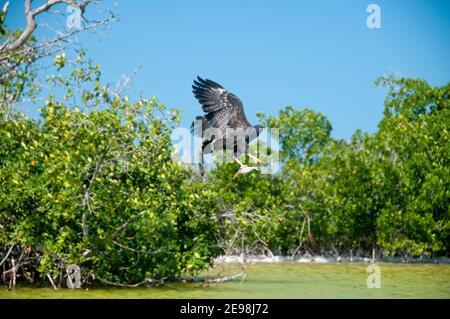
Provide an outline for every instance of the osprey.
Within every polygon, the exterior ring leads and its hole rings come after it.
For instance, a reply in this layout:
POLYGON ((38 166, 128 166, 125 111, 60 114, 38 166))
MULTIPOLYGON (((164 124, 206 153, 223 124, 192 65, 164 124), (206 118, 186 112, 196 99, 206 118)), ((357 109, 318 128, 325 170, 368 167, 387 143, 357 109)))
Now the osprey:
POLYGON ((198 116, 192 125, 195 134, 202 138, 200 171, 203 176, 203 155, 211 153, 215 150, 225 149, 233 151, 233 158, 240 166, 237 176, 259 168, 246 166, 237 160, 238 155, 245 153, 257 163, 262 163, 259 159, 247 153, 248 149, 248 144, 260 134, 263 129, 261 125, 252 126, 246 118, 242 102, 237 96, 227 91, 224 87, 217 83, 208 79, 203 79, 197 76, 197 80, 194 79, 193 92, 197 100, 201 103, 202 109, 206 114, 205 116, 198 116))

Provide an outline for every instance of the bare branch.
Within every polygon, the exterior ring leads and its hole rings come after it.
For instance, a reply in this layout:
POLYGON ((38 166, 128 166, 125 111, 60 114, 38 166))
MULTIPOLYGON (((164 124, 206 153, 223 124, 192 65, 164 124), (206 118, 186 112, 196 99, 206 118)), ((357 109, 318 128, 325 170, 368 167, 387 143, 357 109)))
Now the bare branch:
POLYGON ((119 235, 128 225, 136 220, 142 216, 148 211, 146 210, 144 210, 133 216, 123 224, 117 228, 113 235, 112 236, 113 239, 119 235))
POLYGON ((6 279, 7 275, 11 278, 10 281, 9 285, 9 289, 15 289, 16 285, 16 273, 17 269, 14 258, 12 258, 11 263, 12 267, 8 271, 4 271, 2 274, 3 279, 6 283, 6 279))
MULTIPOLYGON (((3 90, 5 94, 0 97, 0 110, 2 110, 2 117, 10 119, 13 112, 13 108, 22 96, 23 90, 30 83, 28 78, 18 78, 19 73, 24 67, 26 68, 31 65, 35 66, 38 59, 56 54, 64 50, 68 47, 79 42, 75 35, 80 32, 92 30, 108 25, 109 23, 118 19, 112 10, 107 10, 109 16, 97 20, 87 19, 83 14, 85 10, 90 4, 94 4, 99 2, 99 0, 46 0, 38 3, 40 6, 33 8, 34 1, 30 0, 25 0, 24 7, 26 22, 25 26, 19 35, 15 36, 7 32, 2 38, 2 43, 0 43, 0 85, 6 84, 10 83, 11 79, 16 79, 23 82, 22 88, 13 91, 12 93, 7 90, 3 90), (64 4, 78 9, 84 22, 76 28, 71 28, 62 32, 57 32, 55 36, 49 39, 43 39, 36 43, 29 41, 31 34, 41 26, 37 24, 37 18, 40 14, 51 11, 54 6, 59 4, 64 4)), ((3 11, 0 11, 0 15, 5 16, 8 10, 10 1, 8 0, 3 7, 3 11)), ((23 74, 29 75, 29 71, 23 74)))
POLYGON ((131 266, 123 267, 119 267, 119 269, 124 270, 130 269, 134 267, 139 263, 140 259, 140 254, 138 250, 132 248, 121 244, 114 240, 113 239, 113 243, 123 249, 131 251, 137 254, 137 260, 131 266))
POLYGON ((99 161, 98 163, 97 161, 92 176, 89 181, 89 184, 84 194, 83 202, 82 203, 82 207, 83 209, 87 207, 88 211, 84 210, 82 217, 82 221, 83 239, 84 240, 86 239, 88 235, 88 231, 87 220, 90 210, 89 202, 90 198, 90 194, 93 183, 99 171, 100 167, 99 161))
POLYGON ((229 281, 233 280, 239 277, 242 277, 242 281, 245 277, 246 275, 246 271, 245 269, 240 272, 239 273, 228 276, 221 277, 213 279, 204 278, 205 283, 212 284, 220 284, 229 281))
POLYGON ((0 263, 0 266, 6 261, 13 249, 15 245, 13 244, 12 244, 6 255, 0 263))
POLYGON ((165 278, 157 279, 151 279, 151 278, 143 280, 144 281, 135 284, 131 284, 115 283, 104 279, 98 278, 97 279, 101 282, 108 285, 120 287, 127 287, 132 288, 140 286, 146 284, 146 283, 154 285, 157 284, 163 284, 167 277, 163 277, 165 278))
POLYGON ((97 28, 98 27, 102 25, 105 25, 115 20, 116 16, 112 13, 111 12, 111 16, 100 21, 96 21, 96 22, 89 25, 85 26, 81 29, 75 29, 71 31, 61 35, 51 40, 45 41, 47 42, 42 43, 35 48, 40 49, 46 46, 51 46, 51 45, 65 40, 82 31, 86 31, 97 28))
POLYGON ((302 246, 302 242, 304 229, 306 221, 306 218, 305 218, 302 224, 300 235, 300 242, 299 244, 294 251, 291 257, 293 260, 295 256, 302 246))
MULTIPOLYGON (((26 41, 33 32, 37 29, 36 17, 41 14, 48 11, 57 4, 64 3, 68 5, 79 9, 82 15, 87 7, 90 3, 96 3, 99 1, 93 0, 85 0, 81 2, 78 2, 74 0, 48 0, 47 2, 33 10, 31 7, 32 0, 25 0, 25 10, 26 24, 25 28, 17 39, 11 43, 9 43, 9 37, 0 47, 0 52, 14 51, 24 45, 26 41)), ((115 19, 114 15, 110 10, 111 17, 105 20, 96 21, 89 26, 90 29, 102 24, 105 24, 115 19)), ((79 30, 74 30, 52 41, 55 42, 59 41, 69 37, 74 34, 81 31, 86 30, 86 28, 79 30)), ((9 0, 3 8, 4 12, 8 9, 9 0)))
POLYGON ((47 273, 46 275, 52 285, 54 289, 54 290, 58 290, 58 289, 55 284, 51 276, 47 273))
POLYGON ((117 82, 116 87, 114 91, 112 91, 112 93, 116 98, 120 98, 120 97, 126 89, 129 84, 131 81, 138 73, 142 67, 142 65, 138 65, 134 70, 132 74, 130 75, 122 75, 122 78, 117 82))
POLYGON ((6 2, 3 7, 3 10, 2 10, 4 14, 5 15, 6 15, 9 7, 9 0, 7 1, 6 2))

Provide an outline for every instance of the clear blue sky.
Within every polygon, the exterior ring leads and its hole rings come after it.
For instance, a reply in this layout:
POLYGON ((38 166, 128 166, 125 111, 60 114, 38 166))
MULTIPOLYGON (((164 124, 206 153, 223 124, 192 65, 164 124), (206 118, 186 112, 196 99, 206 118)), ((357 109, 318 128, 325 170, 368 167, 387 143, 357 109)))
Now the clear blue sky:
MULTIPOLYGON (((381 118, 386 89, 375 87, 373 81, 380 76, 395 73, 411 77, 422 77, 434 85, 442 85, 450 81, 450 1, 401 0, 391 1, 258 1, 156 1, 120 0, 117 9, 121 21, 112 24, 105 39, 91 34, 82 36, 83 45, 94 60, 102 66, 106 82, 114 82, 124 74, 130 74, 137 65, 144 65, 132 84, 134 89, 150 96, 157 95, 164 104, 182 109, 183 124, 188 125, 201 110, 191 91, 192 80, 197 74, 220 83, 240 97, 244 104, 248 118, 255 123, 257 111, 275 115, 284 106, 307 107, 325 114, 333 124, 333 136, 348 139, 357 128, 374 133, 381 118), (366 25, 366 6, 376 2, 381 8, 381 29, 369 29, 366 25)), ((7 26, 20 26, 22 22, 23 1, 13 1, 7 26)), ((112 7, 115 1, 104 1, 101 7, 112 7)), ((41 22, 50 18, 43 16, 41 22)))

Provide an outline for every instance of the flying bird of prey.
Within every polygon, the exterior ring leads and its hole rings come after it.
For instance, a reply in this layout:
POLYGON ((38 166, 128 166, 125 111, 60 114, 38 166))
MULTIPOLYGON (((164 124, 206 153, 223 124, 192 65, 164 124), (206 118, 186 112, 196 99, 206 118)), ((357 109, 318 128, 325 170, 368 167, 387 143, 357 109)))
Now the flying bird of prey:
POLYGON ((245 153, 257 163, 262 163, 259 159, 247 153, 248 149, 248 144, 260 134, 263 129, 262 125, 252 126, 247 119, 244 111, 243 104, 239 98, 225 89, 224 87, 217 83, 208 79, 197 78, 192 86, 194 95, 201 105, 205 115, 196 117, 196 121, 193 123, 194 133, 203 138, 202 139, 200 171, 203 176, 203 155, 211 153, 215 150, 225 149, 233 151, 233 158, 241 167, 236 175, 244 174, 257 168, 248 167, 237 160, 238 155, 245 153))

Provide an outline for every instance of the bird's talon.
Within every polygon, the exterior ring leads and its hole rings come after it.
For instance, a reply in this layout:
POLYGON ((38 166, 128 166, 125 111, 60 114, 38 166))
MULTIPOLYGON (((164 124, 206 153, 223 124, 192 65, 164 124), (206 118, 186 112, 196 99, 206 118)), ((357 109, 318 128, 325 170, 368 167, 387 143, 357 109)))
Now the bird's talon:
POLYGON ((255 161, 255 163, 260 164, 264 162, 258 158, 257 157, 250 154, 247 154, 249 157, 255 161))

